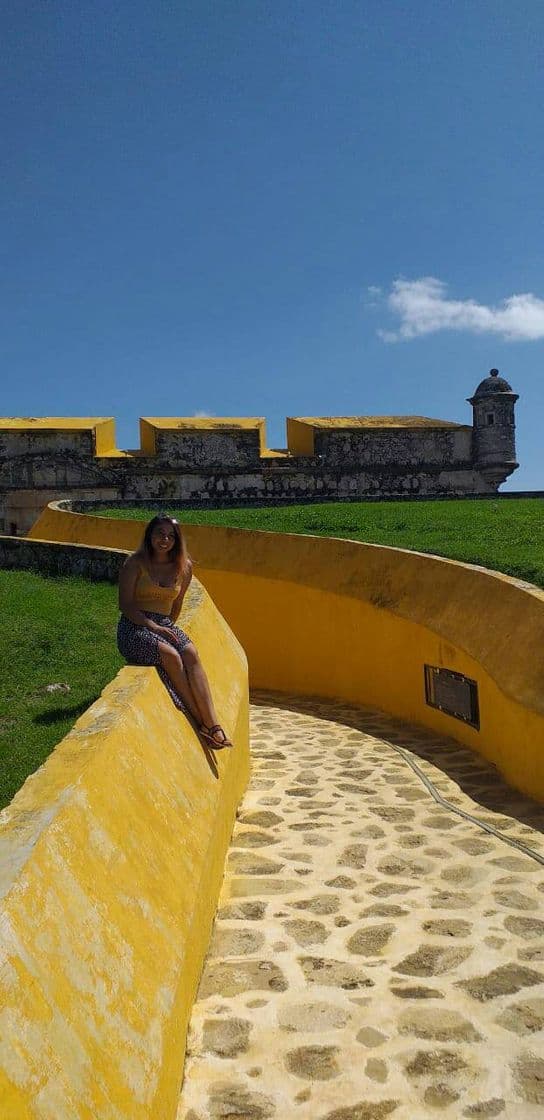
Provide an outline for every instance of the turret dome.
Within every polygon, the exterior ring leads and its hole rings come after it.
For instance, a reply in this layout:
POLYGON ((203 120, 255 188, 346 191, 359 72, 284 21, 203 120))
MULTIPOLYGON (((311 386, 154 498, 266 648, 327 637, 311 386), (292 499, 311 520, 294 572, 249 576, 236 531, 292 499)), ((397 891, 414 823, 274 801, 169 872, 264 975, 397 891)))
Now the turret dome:
POLYGON ((500 393, 511 393, 512 389, 509 383, 503 377, 499 376, 499 371, 496 369, 491 369, 488 377, 482 380, 475 391, 474 397, 479 398, 500 393))

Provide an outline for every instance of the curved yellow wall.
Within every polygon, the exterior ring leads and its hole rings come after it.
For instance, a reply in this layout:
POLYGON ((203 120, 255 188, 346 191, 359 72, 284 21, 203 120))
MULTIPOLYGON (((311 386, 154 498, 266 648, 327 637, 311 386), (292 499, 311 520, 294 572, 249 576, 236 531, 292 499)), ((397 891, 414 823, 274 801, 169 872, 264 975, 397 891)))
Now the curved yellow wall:
POLYGON ((175 709, 155 670, 128 667, 122 670, 0 816, 0 1041, 0 1115, 6 1120, 167 1120, 175 1115, 182 1070, 186 1028, 208 942, 237 803, 245 787, 249 771, 247 669, 244 653, 203 589, 194 584, 183 619, 206 665, 221 716, 236 745, 234 751, 206 752, 183 716, 175 709))
MULTIPOLYGON (((456 738, 495 763, 513 785, 544 801, 544 592, 487 570, 406 551, 348 541, 190 525, 186 534, 199 576, 248 654, 251 685, 333 697, 373 706, 456 738), (478 681, 481 725, 479 731, 425 704, 423 668, 425 662, 463 673, 478 681)), ((33 528, 31 536, 134 549, 141 538, 142 523, 72 513, 48 507, 33 528)))

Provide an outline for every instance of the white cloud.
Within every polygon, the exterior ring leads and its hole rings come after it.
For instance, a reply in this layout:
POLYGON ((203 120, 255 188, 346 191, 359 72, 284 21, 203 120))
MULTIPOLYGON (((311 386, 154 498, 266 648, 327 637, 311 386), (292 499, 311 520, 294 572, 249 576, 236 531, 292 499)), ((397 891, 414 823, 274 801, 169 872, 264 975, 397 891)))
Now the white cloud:
MULTIPOLYGON (((434 277, 423 277, 412 281, 397 278, 393 283, 391 290, 385 298, 387 306, 401 321, 397 331, 381 330, 377 333, 386 342, 410 339, 443 330, 467 331, 478 334, 487 333, 497 334, 507 341, 544 339, 544 301, 531 293, 515 294, 505 299, 497 306, 487 306, 472 299, 456 300, 447 297, 447 285, 434 277)), ((375 289, 370 289, 371 296, 375 296, 375 289)))
POLYGON ((207 411, 203 410, 198 410, 192 415, 196 418, 204 418, 209 417, 211 418, 213 414, 207 411))
POLYGON ((380 286, 370 285, 366 290, 364 302, 367 307, 374 308, 379 307, 383 299, 383 290, 380 286))

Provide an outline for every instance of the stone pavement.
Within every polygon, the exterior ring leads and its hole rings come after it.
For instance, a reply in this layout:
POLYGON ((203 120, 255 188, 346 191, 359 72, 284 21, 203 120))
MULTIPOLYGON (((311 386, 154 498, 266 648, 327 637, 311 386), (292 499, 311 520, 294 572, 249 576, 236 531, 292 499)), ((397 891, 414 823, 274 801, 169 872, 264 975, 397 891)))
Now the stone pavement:
POLYGON ((215 928, 191 1022, 187 1063, 177 1120, 400 1120, 471 1117, 528 1120, 544 1115, 544 809, 504 785, 493 768, 454 742, 394 722, 378 713, 333 703, 257 694, 252 705, 253 776, 236 824, 215 928), (474 816, 500 837, 455 813, 456 808, 474 816), (541 857, 542 864, 523 851, 523 845, 541 857))

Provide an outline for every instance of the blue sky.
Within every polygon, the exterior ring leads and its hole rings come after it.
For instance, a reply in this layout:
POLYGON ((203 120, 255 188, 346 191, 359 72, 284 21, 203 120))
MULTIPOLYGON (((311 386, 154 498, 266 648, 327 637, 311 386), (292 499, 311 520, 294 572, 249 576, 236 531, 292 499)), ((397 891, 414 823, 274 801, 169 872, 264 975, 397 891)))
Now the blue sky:
POLYGON ((540 0, 351 0, 125 3, 6 0, 3 10, 3 142, 2 405, 3 415, 115 415, 120 447, 136 446, 138 415, 265 415, 270 446, 285 445, 285 415, 419 414, 471 423, 467 398, 492 366, 498 367, 521 397, 517 406, 519 470, 507 486, 516 489, 544 488, 540 430, 544 420, 543 67, 544 6, 540 0))

